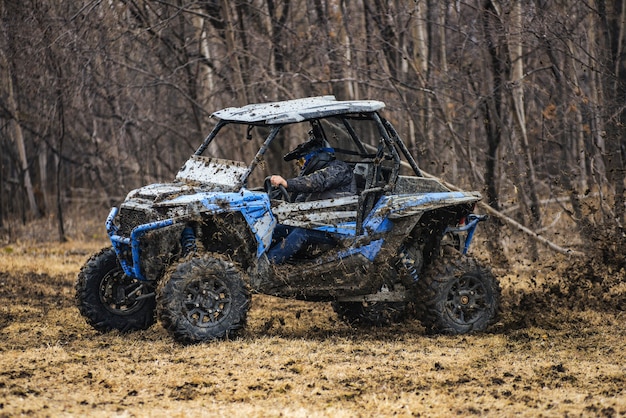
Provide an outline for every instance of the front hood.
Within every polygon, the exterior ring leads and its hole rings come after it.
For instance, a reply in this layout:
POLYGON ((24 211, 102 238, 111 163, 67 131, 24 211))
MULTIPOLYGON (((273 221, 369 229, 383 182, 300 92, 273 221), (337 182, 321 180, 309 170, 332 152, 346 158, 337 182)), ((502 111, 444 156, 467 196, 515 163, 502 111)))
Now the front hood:
POLYGON ((244 188, 237 192, 206 191, 202 186, 194 186, 179 182, 148 185, 132 191, 128 194, 125 201, 119 206, 123 213, 140 211, 150 215, 154 220, 186 216, 193 214, 206 213, 241 212, 268 211, 270 207, 269 196, 264 192, 252 192, 244 188))
POLYGON ((125 202, 133 200, 139 200, 148 201, 154 203, 158 203, 166 200, 170 200, 180 196, 189 195, 197 193, 199 189, 184 183, 178 182, 174 183, 160 183, 148 185, 131 191, 126 197, 125 202))

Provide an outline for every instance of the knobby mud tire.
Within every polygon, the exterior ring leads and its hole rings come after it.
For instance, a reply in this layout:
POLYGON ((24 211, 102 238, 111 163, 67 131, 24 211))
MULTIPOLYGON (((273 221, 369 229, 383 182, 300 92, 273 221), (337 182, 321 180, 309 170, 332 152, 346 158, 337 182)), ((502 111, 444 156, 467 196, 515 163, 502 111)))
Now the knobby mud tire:
POLYGON ((189 344, 233 337, 245 326, 250 305, 251 297, 240 272, 232 263, 209 256, 186 258, 168 271, 157 295, 157 308, 158 316, 164 328, 179 342, 189 344))
POLYGON ((408 311, 408 303, 402 302, 332 302, 333 309, 341 320, 351 326, 387 326, 396 323, 400 323, 406 319, 408 311))
POLYGON ((446 248, 441 256, 434 261, 426 270, 418 282, 416 307, 417 315, 428 333, 454 335, 485 331, 492 324, 496 322, 500 307, 501 290, 498 282, 488 268, 482 266, 475 260, 451 248, 446 248))
POLYGON ((125 275, 118 261, 115 251, 110 246, 91 256, 79 272, 75 286, 75 299, 77 307, 82 315, 92 327, 101 332, 106 332, 114 330, 125 332, 148 329, 155 321, 155 308, 156 304, 154 295, 141 298, 150 292, 141 288, 144 284, 125 275))

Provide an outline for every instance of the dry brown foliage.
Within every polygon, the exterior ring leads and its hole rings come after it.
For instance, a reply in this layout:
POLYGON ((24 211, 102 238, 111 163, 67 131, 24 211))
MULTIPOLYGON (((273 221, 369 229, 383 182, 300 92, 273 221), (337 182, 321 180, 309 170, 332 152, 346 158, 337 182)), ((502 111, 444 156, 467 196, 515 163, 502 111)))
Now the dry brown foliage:
POLYGON ((511 261, 507 268, 495 269, 504 290, 502 319, 487 334, 458 336, 427 336, 417 320, 384 328, 354 329, 338 321, 329 304, 299 302, 254 295, 248 326, 240 339, 188 346, 177 344, 158 324, 143 332, 100 334, 89 327, 74 306, 74 282, 79 268, 89 255, 107 244, 103 234, 95 232, 64 244, 28 240, 0 247, 0 416, 179 416, 314 417, 397 416, 593 416, 616 417, 626 415, 625 285, 623 264, 568 260, 561 256, 543 256, 543 262, 511 261))

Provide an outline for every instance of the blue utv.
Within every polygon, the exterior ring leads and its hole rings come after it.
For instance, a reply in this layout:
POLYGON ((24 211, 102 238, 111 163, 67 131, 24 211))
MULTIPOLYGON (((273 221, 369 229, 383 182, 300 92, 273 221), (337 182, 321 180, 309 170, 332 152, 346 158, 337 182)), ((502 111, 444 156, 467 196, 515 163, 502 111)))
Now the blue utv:
POLYGON ((170 183, 153 184, 131 191, 119 206, 112 209, 105 223, 112 245, 93 255, 80 270, 76 284, 76 303, 89 324, 99 331, 148 329, 157 319, 178 342, 192 343, 232 337, 245 326, 252 293, 304 300, 331 302, 338 317, 352 325, 383 325, 404 320, 409 313, 417 315, 428 332, 455 334, 483 331, 496 320, 501 290, 491 271, 466 254, 476 226, 484 217, 471 213, 481 197, 477 192, 452 191, 437 180, 425 177, 391 123, 378 113, 386 104, 371 100, 338 101, 332 95, 222 109, 214 113, 215 127, 170 183), (344 197, 306 202, 293 202, 286 190, 274 190, 266 176, 287 170, 281 158, 287 145, 304 141, 310 129, 317 128, 334 149, 337 157, 353 167, 358 193, 344 197), (305 247, 283 264, 270 264, 266 252, 275 244, 273 234, 277 224, 324 231, 332 242, 305 247), (235 161, 233 156, 255 155, 249 163, 235 161))

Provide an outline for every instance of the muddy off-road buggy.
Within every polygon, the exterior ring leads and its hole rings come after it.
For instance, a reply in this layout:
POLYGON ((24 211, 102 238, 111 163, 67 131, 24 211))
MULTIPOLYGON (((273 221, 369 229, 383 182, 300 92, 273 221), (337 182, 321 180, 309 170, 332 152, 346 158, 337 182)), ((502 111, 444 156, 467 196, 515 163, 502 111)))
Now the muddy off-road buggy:
POLYGON ((355 325, 383 325, 403 320, 409 313, 418 317, 428 332, 456 334, 485 330, 496 318, 501 288, 491 272, 466 254, 476 226, 484 217, 471 213, 481 194, 452 191, 436 180, 425 177, 393 126, 377 112, 386 106, 381 101, 337 101, 332 95, 222 109, 214 113, 215 127, 170 183, 149 185, 130 192, 122 204, 112 209, 105 223, 112 246, 92 256, 81 269, 76 284, 76 299, 80 312, 95 329, 128 331, 146 329, 158 319, 177 341, 189 343, 232 337, 245 326, 252 293, 311 301, 328 301, 342 320, 355 325), (336 157, 352 166, 358 193, 344 197, 306 202, 293 202, 286 190, 276 190, 266 178, 280 168, 287 138, 303 138, 314 127, 334 149, 336 157), (273 232, 277 224, 325 231, 335 243, 307 246, 283 264, 271 264, 266 254, 273 244, 273 232), (235 150, 256 153, 250 164, 226 159, 235 150))

